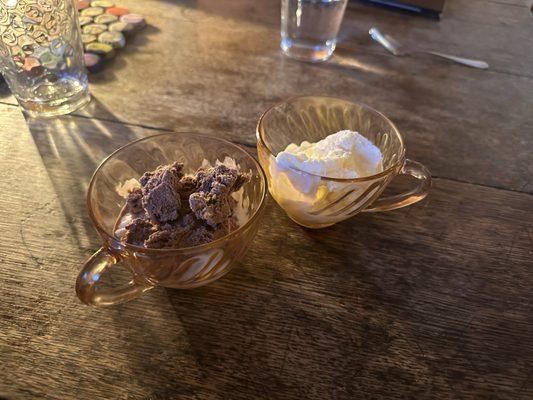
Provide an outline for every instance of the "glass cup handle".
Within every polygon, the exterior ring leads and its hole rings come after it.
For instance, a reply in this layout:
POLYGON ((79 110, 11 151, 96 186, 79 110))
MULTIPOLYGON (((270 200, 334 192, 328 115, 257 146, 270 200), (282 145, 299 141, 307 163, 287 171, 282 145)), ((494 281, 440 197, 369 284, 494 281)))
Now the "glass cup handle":
POLYGON ((404 193, 379 198, 369 207, 364 209, 363 212, 373 212, 393 210, 413 204, 425 198, 427 195, 431 186, 431 175, 428 169, 423 165, 415 161, 408 159, 407 158, 399 174, 404 175, 410 175, 418 180, 418 184, 412 189, 404 193))
POLYGON ((139 296, 146 291, 154 287, 138 283, 133 280, 126 284, 116 288, 104 289, 96 290, 102 275, 108 268, 118 264, 120 260, 109 253, 106 249, 102 247, 88 259, 78 276, 76 283, 76 293, 80 300, 87 305, 106 306, 117 304, 131 300, 139 296))

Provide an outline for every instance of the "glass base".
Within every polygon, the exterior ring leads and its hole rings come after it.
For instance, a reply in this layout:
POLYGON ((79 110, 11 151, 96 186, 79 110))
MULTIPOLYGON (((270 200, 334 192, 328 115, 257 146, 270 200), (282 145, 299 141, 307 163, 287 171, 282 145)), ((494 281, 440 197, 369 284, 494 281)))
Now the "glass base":
POLYGON ((327 60, 332 56, 336 46, 336 40, 331 40, 321 44, 312 44, 307 42, 294 40, 287 38, 282 38, 280 46, 284 54, 290 57, 301 61, 314 62, 319 62, 327 60))
POLYGON ((71 113, 89 103, 91 98, 90 94, 87 87, 77 93, 67 98, 50 101, 40 101, 30 100, 26 101, 19 99, 19 103, 25 113, 30 117, 52 117, 71 113))

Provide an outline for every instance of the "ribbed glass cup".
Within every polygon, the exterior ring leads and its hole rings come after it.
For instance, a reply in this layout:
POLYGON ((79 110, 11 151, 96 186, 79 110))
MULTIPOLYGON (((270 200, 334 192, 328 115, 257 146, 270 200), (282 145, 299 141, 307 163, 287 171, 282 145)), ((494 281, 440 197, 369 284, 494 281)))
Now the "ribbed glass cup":
POLYGON ((93 176, 88 189, 87 200, 89 215, 103 241, 103 247, 87 261, 77 279, 76 292, 83 303, 95 305, 110 305, 129 300, 156 286, 175 288, 192 288, 205 285, 218 279, 227 273, 241 260, 248 249, 259 227, 259 218, 263 211, 267 191, 265 175, 256 160, 240 147, 222 139, 194 133, 166 133, 137 140, 119 149, 102 162, 93 176), (226 157, 233 159, 241 172, 251 172, 251 179, 239 192, 237 208, 240 224, 238 228, 227 235, 210 243, 192 247, 173 249, 151 249, 122 243, 114 234, 116 222, 122 214, 125 201, 118 190, 128 179, 138 179, 147 171, 151 171, 160 166, 178 161, 184 163, 186 173, 193 173, 207 161, 214 166, 217 160, 223 162, 226 157), (117 263, 132 271, 133 279, 130 283, 119 288, 105 289, 100 284, 103 272, 117 263))
POLYGON ((423 199, 429 191, 431 180, 430 173, 423 165, 405 158, 405 147, 402 137, 394 124, 381 113, 365 105, 331 97, 306 96, 293 98, 273 106, 262 115, 257 126, 257 145, 259 160, 266 174, 271 195, 293 221, 310 229, 327 227, 351 217, 362 211, 385 211, 407 206, 423 199), (282 169, 277 165, 275 157, 291 143, 300 144, 304 141, 317 142, 332 134, 342 130, 357 131, 379 148, 382 154, 383 171, 374 175, 353 179, 342 179, 316 175, 290 168, 282 169), (398 174, 410 175, 418 180, 417 186, 404 193, 379 199, 379 196, 391 180, 398 174), (308 187, 317 187, 322 191, 320 196, 310 197, 303 196, 298 191, 298 185, 308 187))

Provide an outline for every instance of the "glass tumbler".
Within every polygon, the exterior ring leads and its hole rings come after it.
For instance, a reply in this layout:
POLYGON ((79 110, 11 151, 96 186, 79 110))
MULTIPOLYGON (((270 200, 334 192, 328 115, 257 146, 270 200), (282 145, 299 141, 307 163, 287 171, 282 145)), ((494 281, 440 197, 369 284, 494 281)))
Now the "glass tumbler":
POLYGON ((106 306, 128 301, 157 286, 182 289, 202 286, 219 279, 232 269, 245 255, 259 227, 260 217, 264 209, 267 190, 265 175, 257 161, 243 149, 225 140, 205 135, 190 133, 164 133, 135 141, 117 150, 101 163, 92 178, 88 189, 87 202, 89 215, 103 242, 102 246, 85 264, 78 276, 75 291, 82 302, 89 305, 106 306), (212 242, 196 246, 174 249, 158 249, 141 247, 121 242, 115 235, 117 222, 122 215, 125 202, 120 189, 132 178, 138 179, 147 171, 151 171, 159 166, 177 161, 184 163, 186 173, 193 173, 207 162, 214 166, 217 160, 223 162, 227 157, 231 158, 242 172, 251 172, 251 179, 237 193, 236 214, 239 220, 239 227, 225 236, 212 242), (105 286, 104 272, 110 268, 115 268, 123 266, 132 273, 132 281, 119 287, 109 288, 105 286))
POLYGON ((428 170, 421 164, 405 158, 405 147, 403 139, 395 125, 381 113, 365 105, 335 98, 309 96, 293 98, 273 106, 262 115, 257 126, 257 145, 259 160, 266 174, 271 195, 293 221, 301 225, 310 228, 321 228, 329 226, 353 216, 360 212, 392 210, 410 205, 423 199, 428 193, 431 183, 431 176, 428 170), (350 130, 358 132, 379 148, 382 156, 383 171, 374 175, 351 179, 341 179, 332 177, 315 175, 291 168, 282 168, 276 161, 276 155, 292 143, 299 145, 304 141, 317 142, 340 130, 350 130), (406 192, 386 197, 379 196, 394 177, 400 174, 409 175, 416 179, 416 185, 406 192))
POLYGON ((336 46, 338 34, 348 0, 282 0, 281 5, 281 48, 284 54, 298 60, 315 62, 327 60, 333 53, 336 46))
POLYGON ((90 101, 86 71, 83 60, 83 52, 77 10, 74 0, 0 0, 0 68, 13 94, 23 109, 31 116, 52 116, 70 113, 90 101))

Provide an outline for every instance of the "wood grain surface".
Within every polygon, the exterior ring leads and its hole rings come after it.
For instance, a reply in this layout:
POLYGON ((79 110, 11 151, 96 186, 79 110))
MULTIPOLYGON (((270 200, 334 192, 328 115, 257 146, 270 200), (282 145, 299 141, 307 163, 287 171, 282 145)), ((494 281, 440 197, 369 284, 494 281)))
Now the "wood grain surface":
MULTIPOLYGON (((3 234, 0 263, 0 398, 21 399, 533 399, 533 211, 532 154, 533 56, 532 47, 533 19, 519 1, 448 0, 440 23, 351 2, 343 26, 343 40, 334 58, 326 64, 308 65, 283 58, 278 51, 279 4, 275 1, 123 1, 118 2, 146 15, 151 26, 135 38, 106 70, 92 77, 93 103, 76 115, 49 120, 25 120, 8 92, 0 101, 0 230, 3 234), (244 145, 253 153, 255 122, 264 107, 287 96, 306 93, 330 94, 367 102, 392 117, 406 137, 409 156, 426 164, 435 176, 432 192, 421 204, 388 213, 363 214, 330 228, 312 232, 293 224, 271 199, 261 228, 243 263, 224 278, 204 288, 184 291, 157 288, 136 301, 102 310, 80 305, 73 286, 82 262, 101 246, 85 210, 85 193, 93 170, 110 152, 132 140, 166 129, 212 133, 244 145), (366 39, 366 30, 375 24, 412 44, 422 37, 451 53, 486 59, 494 68, 481 72, 426 57, 394 58, 366 39)), ((128 276, 118 269, 108 276, 116 284, 128 276)))

